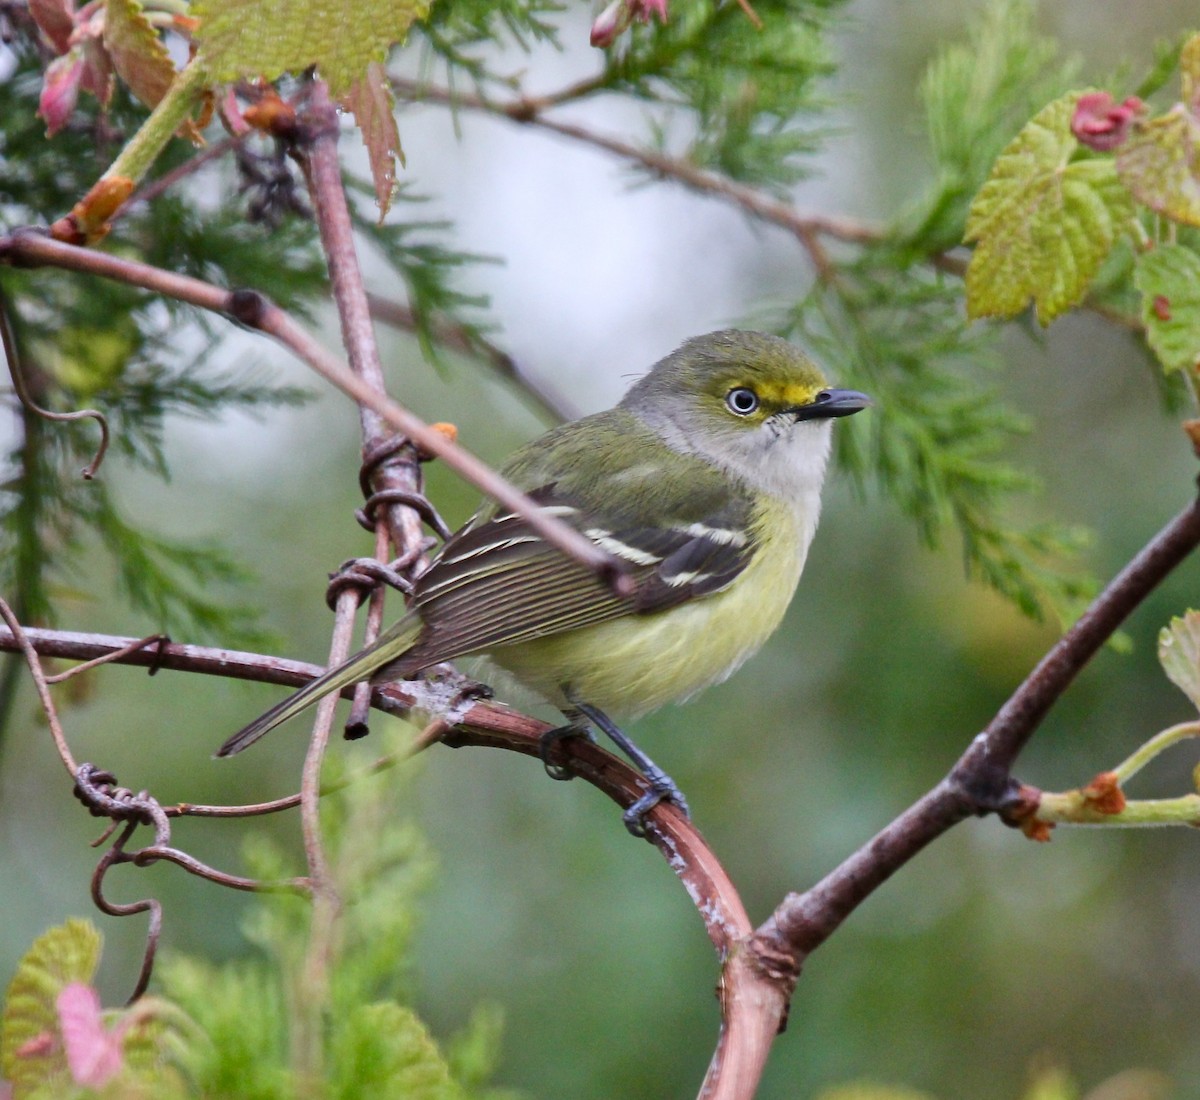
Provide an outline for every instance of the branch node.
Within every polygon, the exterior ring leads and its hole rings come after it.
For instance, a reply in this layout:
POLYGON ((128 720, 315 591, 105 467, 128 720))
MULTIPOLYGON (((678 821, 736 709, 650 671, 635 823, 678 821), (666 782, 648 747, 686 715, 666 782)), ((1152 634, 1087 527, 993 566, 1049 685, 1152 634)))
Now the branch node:
POLYGON ((1013 808, 1023 804, 1023 793, 1027 788, 1014 778, 1006 767, 972 751, 979 742, 975 743, 953 768, 947 777, 947 784, 952 791, 967 802, 970 812, 979 817, 992 813, 1003 816, 1013 808))
POLYGON ((259 291, 245 288, 240 288, 229 293, 227 312, 235 321, 257 330, 262 328, 264 316, 270 306, 269 299, 259 291))

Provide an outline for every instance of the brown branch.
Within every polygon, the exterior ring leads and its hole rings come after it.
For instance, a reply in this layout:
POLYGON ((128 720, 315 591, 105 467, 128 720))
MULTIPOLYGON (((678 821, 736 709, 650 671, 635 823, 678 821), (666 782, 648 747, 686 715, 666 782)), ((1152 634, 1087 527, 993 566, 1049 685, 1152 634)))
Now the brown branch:
MULTIPOLYGON (((838 271, 825 246, 826 239, 861 245, 880 243, 887 238, 888 228, 843 215, 802 212, 789 202, 725 176, 704 169, 683 158, 646 148, 574 123, 546 116, 545 111, 585 94, 605 90, 602 79, 592 79, 547 96, 520 95, 503 102, 472 93, 393 76, 391 83, 396 96, 414 103, 427 102, 471 110, 543 130, 610 153, 626 161, 642 166, 659 178, 673 180, 695 191, 732 203, 752 217, 785 230, 798 240, 822 282, 836 281, 838 271)), ((1089 299, 1083 307, 1116 325, 1134 332, 1145 331, 1140 319, 1108 305, 1089 299)), ((935 269, 961 278, 966 272, 968 259, 954 250, 930 254, 925 261, 935 269)))
POLYGON ((786 1005, 804 962, 873 891, 935 839, 966 818, 992 812, 1015 816, 1022 808, 1023 791, 1009 770, 1053 703, 1126 618, 1168 574, 1200 545, 1200 500, 1181 512, 1120 572, 1014 692, 943 780, 807 892, 789 894, 765 923, 743 942, 725 972, 723 987, 727 1021, 702 1096, 729 1098, 751 1096, 772 1038, 786 1018, 786 1005))
MULTIPOLYGON (((18 626, 20 636, 34 654, 84 661, 111 654, 113 664, 195 673, 296 687, 324 672, 320 666, 234 650, 170 643, 155 651, 135 648, 133 638, 18 626)), ((705 922, 710 939, 724 958, 753 928, 721 863, 693 826, 667 804, 660 804, 647 819, 649 837, 663 852, 672 870, 681 878, 705 922)), ((540 765, 539 739, 551 726, 497 703, 479 700, 468 705, 448 734, 442 722, 432 723, 411 748, 422 747, 435 738, 456 746, 482 746, 520 753, 540 765)), ((645 793, 645 779, 627 764, 584 738, 573 738, 560 743, 573 772, 625 809, 645 793)), ((395 683, 374 689, 371 702, 377 710, 404 717, 420 702, 413 684, 395 683)), ((0 626, 0 651, 19 651, 23 646, 12 628, 0 626)), ((227 816, 219 806, 211 816, 227 816)), ((352 689, 346 688, 342 697, 352 698, 352 689)), ((386 766, 385 760, 371 766, 386 766)))
POLYGON ((790 203, 679 158, 605 135, 583 126, 546 116, 543 109, 560 101, 554 97, 538 98, 521 97, 503 104, 472 93, 446 89, 393 76, 392 87, 399 98, 415 102, 429 102, 478 111, 537 128, 610 152, 625 160, 636 163, 660 177, 674 180, 693 190, 727 200, 755 218, 785 229, 799 240, 821 278, 832 278, 834 269, 821 239, 827 237, 851 243, 873 243, 884 239, 885 229, 844 216, 801 213, 790 203))
POLYGON ((166 271, 148 264, 52 240, 40 232, 23 228, 0 238, 0 263, 25 266, 50 266, 101 276, 174 298, 207 310, 226 314, 246 325, 272 336, 353 400, 373 410, 398 432, 447 465, 506 508, 523 517, 542 538, 610 584, 622 596, 629 590, 628 578, 618 562, 578 532, 542 510, 493 469, 391 399, 382 396, 347 369, 288 314, 255 291, 228 291, 198 279, 166 271))

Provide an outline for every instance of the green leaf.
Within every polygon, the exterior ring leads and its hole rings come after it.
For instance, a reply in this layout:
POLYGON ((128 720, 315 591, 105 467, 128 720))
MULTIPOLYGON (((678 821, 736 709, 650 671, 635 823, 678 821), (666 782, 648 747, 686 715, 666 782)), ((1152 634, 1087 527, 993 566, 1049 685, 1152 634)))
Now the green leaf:
POLYGON ((1200 612, 1191 609, 1182 617, 1176 617, 1160 632, 1158 650, 1159 660, 1168 678, 1200 709, 1200 612))
POLYGON ((1110 159, 1070 159, 1079 147, 1069 128, 1079 91, 1057 99, 1038 113, 1000 154, 989 178, 971 205, 964 240, 978 242, 966 274, 968 314, 972 318, 1016 315, 1033 300, 1039 322, 1044 325, 1080 301, 1134 211, 1132 202, 1110 159))
POLYGON ((460 1100, 464 1093, 454 1080, 436 1044, 419 1019, 411 1010, 392 1001, 360 1006, 341 1019, 333 1044, 331 1059, 335 1077, 330 1095, 347 1100, 382 1100, 401 1096, 409 1100, 460 1100))
POLYGON ((1167 371, 1193 369, 1200 361, 1200 258, 1192 249, 1176 244, 1165 244, 1138 255, 1133 280, 1142 297, 1141 313, 1149 344, 1167 371))
POLYGON ((405 39, 412 24, 427 17, 432 0, 358 0, 354 4, 329 3, 319 0, 196 0, 191 13, 201 21, 195 36, 200 45, 200 58, 216 81, 230 82, 257 75, 271 81, 286 72, 298 73, 315 65, 335 98, 345 94, 365 73, 370 62, 384 60, 388 47, 405 39))
POLYGON ((1200 182, 1197 178, 1197 148, 1200 143, 1200 123, 1184 105, 1178 104, 1165 114, 1137 125, 1117 156, 1117 169, 1122 181, 1137 200, 1174 221, 1200 227, 1200 182))
POLYGON ((65 1054, 60 1040, 56 999, 65 986, 74 982, 90 984, 98 964, 101 950, 101 935, 89 921, 74 919, 48 930, 37 938, 21 960, 9 986, 0 1027, 0 1073, 14 1084, 16 1097, 46 1086, 61 1076, 64 1087, 69 1080, 65 1054))

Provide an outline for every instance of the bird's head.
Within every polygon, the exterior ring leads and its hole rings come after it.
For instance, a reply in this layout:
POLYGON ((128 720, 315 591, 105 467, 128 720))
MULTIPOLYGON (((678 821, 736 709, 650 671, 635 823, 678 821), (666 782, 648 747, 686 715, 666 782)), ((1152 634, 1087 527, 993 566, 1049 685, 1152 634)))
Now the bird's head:
POLYGON ((699 454, 762 488, 782 494, 820 486, 829 450, 831 420, 856 413, 871 403, 867 396, 854 390, 831 388, 816 364, 795 346, 777 337, 752 331, 724 330, 693 338, 655 365, 628 393, 620 404, 657 430, 673 449, 699 454))

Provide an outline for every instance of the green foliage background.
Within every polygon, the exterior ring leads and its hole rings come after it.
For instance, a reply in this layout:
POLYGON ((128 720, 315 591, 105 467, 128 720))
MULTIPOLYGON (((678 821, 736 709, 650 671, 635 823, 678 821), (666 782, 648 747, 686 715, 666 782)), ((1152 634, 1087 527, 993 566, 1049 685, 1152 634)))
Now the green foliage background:
MULTIPOLYGON (((966 39, 969 5, 850 2, 813 60, 839 69, 819 91, 840 106, 815 120, 822 153, 803 160, 815 137, 783 128, 749 161, 736 114, 710 84, 697 160, 760 180, 804 174, 798 204, 899 223, 907 237, 887 254, 868 252, 848 275, 849 297, 822 301, 792 240, 670 186, 625 190, 626 171, 523 129, 461 116, 462 144, 443 112, 401 114, 409 177, 434 203, 397 209, 393 220, 453 218, 455 248, 502 255, 508 266, 471 268, 461 292, 493 296, 492 314, 524 369, 584 411, 611 402, 632 375, 687 335, 750 318, 803 330, 832 372, 878 393, 879 410, 841 428, 847 473, 835 477, 802 588, 779 636, 729 684, 638 724, 638 736, 688 792, 697 820, 760 919, 786 890, 809 885, 937 779, 1054 637, 964 574, 961 546, 937 524, 977 497, 1001 492, 982 462, 954 486, 894 456, 879 485, 866 471, 899 432, 928 427, 931 456, 942 438, 918 399, 936 391, 951 427, 975 416, 980 448, 1034 473, 1046 492, 1009 506, 1022 522, 1092 528, 1086 566, 1106 578, 1191 496, 1196 470, 1159 373, 1132 337, 1093 315, 1067 316, 1045 331, 1014 323, 996 341, 958 342, 957 282, 934 277, 904 241, 953 245, 985 167, 1032 113, 1064 90, 1151 66, 1156 39, 1177 38, 1194 14, 1187 5, 1062 2, 1039 11, 1039 31, 1079 57, 1074 72, 1028 45, 1028 67, 989 100, 943 94, 927 138, 918 89, 986 77, 986 35, 924 76, 941 45, 966 39), (653 232, 648 269, 616 264, 596 249, 595 224, 617 246, 653 232), (981 377, 1030 427, 1019 437, 1000 408, 954 387, 966 376, 981 377), (919 311, 936 321, 917 336, 904 322, 919 311)), ((1169 1073, 1179 1097, 1200 1095, 1193 1008, 1200 985, 1196 838, 1186 832, 1060 831, 1043 847, 985 820, 960 827, 880 890, 809 963, 760 1095, 784 1100, 863 1076, 978 1100, 1019 1096, 1033 1064, 1060 1060, 1087 1085, 1135 1065, 1169 1073)), ((418 822, 437 863, 411 956, 413 1003, 438 1037, 457 1035, 480 1003, 502 1005, 507 1019, 498 1082, 543 1097, 663 1097, 694 1093, 716 1034, 715 963, 699 920, 654 851, 627 838, 614 808, 582 784, 552 784, 527 759, 439 747, 413 768, 404 820, 418 822)), ((136 437, 105 466, 101 501, 114 517, 183 546, 213 545, 259 579, 247 592, 219 562, 190 575, 202 590, 220 580, 234 616, 208 628, 261 622, 290 654, 320 660, 329 621, 321 597, 327 569, 369 545, 354 523, 357 430, 353 409, 325 394, 310 404, 194 425, 168 409, 160 436, 136 437), (164 458, 174 475, 166 486, 151 475, 164 458)), ((110 668, 67 715, 75 751, 166 800, 250 801, 293 791, 304 737, 284 732, 233 764, 208 759, 223 737, 277 696, 267 688, 110 668)), ((0 774, 0 971, 9 970, 39 930, 87 910, 93 822, 75 811, 27 688, 15 692, 0 774)), ((1020 777, 1049 789, 1077 784, 1189 710, 1153 660, 1157 628, 1196 601, 1197 564, 1188 562, 1128 623, 1132 653, 1103 652, 1049 719, 1020 766, 1020 777)), ((471 448, 495 460, 545 426, 525 399, 472 360, 449 358, 431 372, 414 341, 384 337, 394 392, 428 419, 453 419, 471 448)), ((245 901, 162 866, 111 877, 114 896, 163 898, 170 946, 219 962, 251 951, 238 928, 245 901)), ((51 586, 63 627, 135 634, 158 628, 164 607, 129 600, 94 534, 73 535, 74 567, 51 586)), ((290 305, 306 301, 290 234, 226 225, 227 265, 290 305)), ((273 385, 318 387, 264 342, 236 336, 207 358, 210 386, 253 363, 273 385)), ((101 979, 109 1004, 125 998, 141 949, 142 924, 96 917, 108 944, 101 979)), ((581 10, 565 56, 538 45, 527 65, 531 85, 554 87, 595 67, 581 10)), ((614 87, 639 87, 654 49, 705 49, 684 7, 658 40, 644 35, 611 77, 614 87)), ((178 827, 177 844, 220 866, 240 866, 240 828, 191 821, 178 827)), ((162 350, 202 346, 183 315, 165 310, 147 363, 166 362, 194 381, 190 358, 162 350)), ((472 39, 472 14, 445 23, 433 8, 434 72, 472 39)), ((453 524, 469 515, 475 495, 435 467, 430 493, 453 524)), ((156 217, 179 219, 172 253, 151 260, 188 270, 187 233, 209 214, 169 206, 156 217)), ((1184 790, 1192 761, 1186 751, 1159 764, 1137 789, 1184 790)), ((67 275, 2 272, 5 286, 35 284, 48 300, 80 292, 67 275)), ((642 127, 637 114, 596 108, 597 128, 642 127)), ((292 822, 266 829, 299 862, 292 822)), ((93 300, 100 318, 156 307, 93 300)), ((377 263, 373 289, 397 294, 397 273, 377 263)), ((205 628, 183 603, 171 612, 186 631, 205 628)), ((413 261, 407 286, 419 294, 426 268, 413 261)), ((651 82, 646 93, 663 98, 688 91, 651 82)), ((249 388, 239 402, 262 406, 264 390, 249 388)), ((192 412, 214 403, 194 391, 192 412)))

